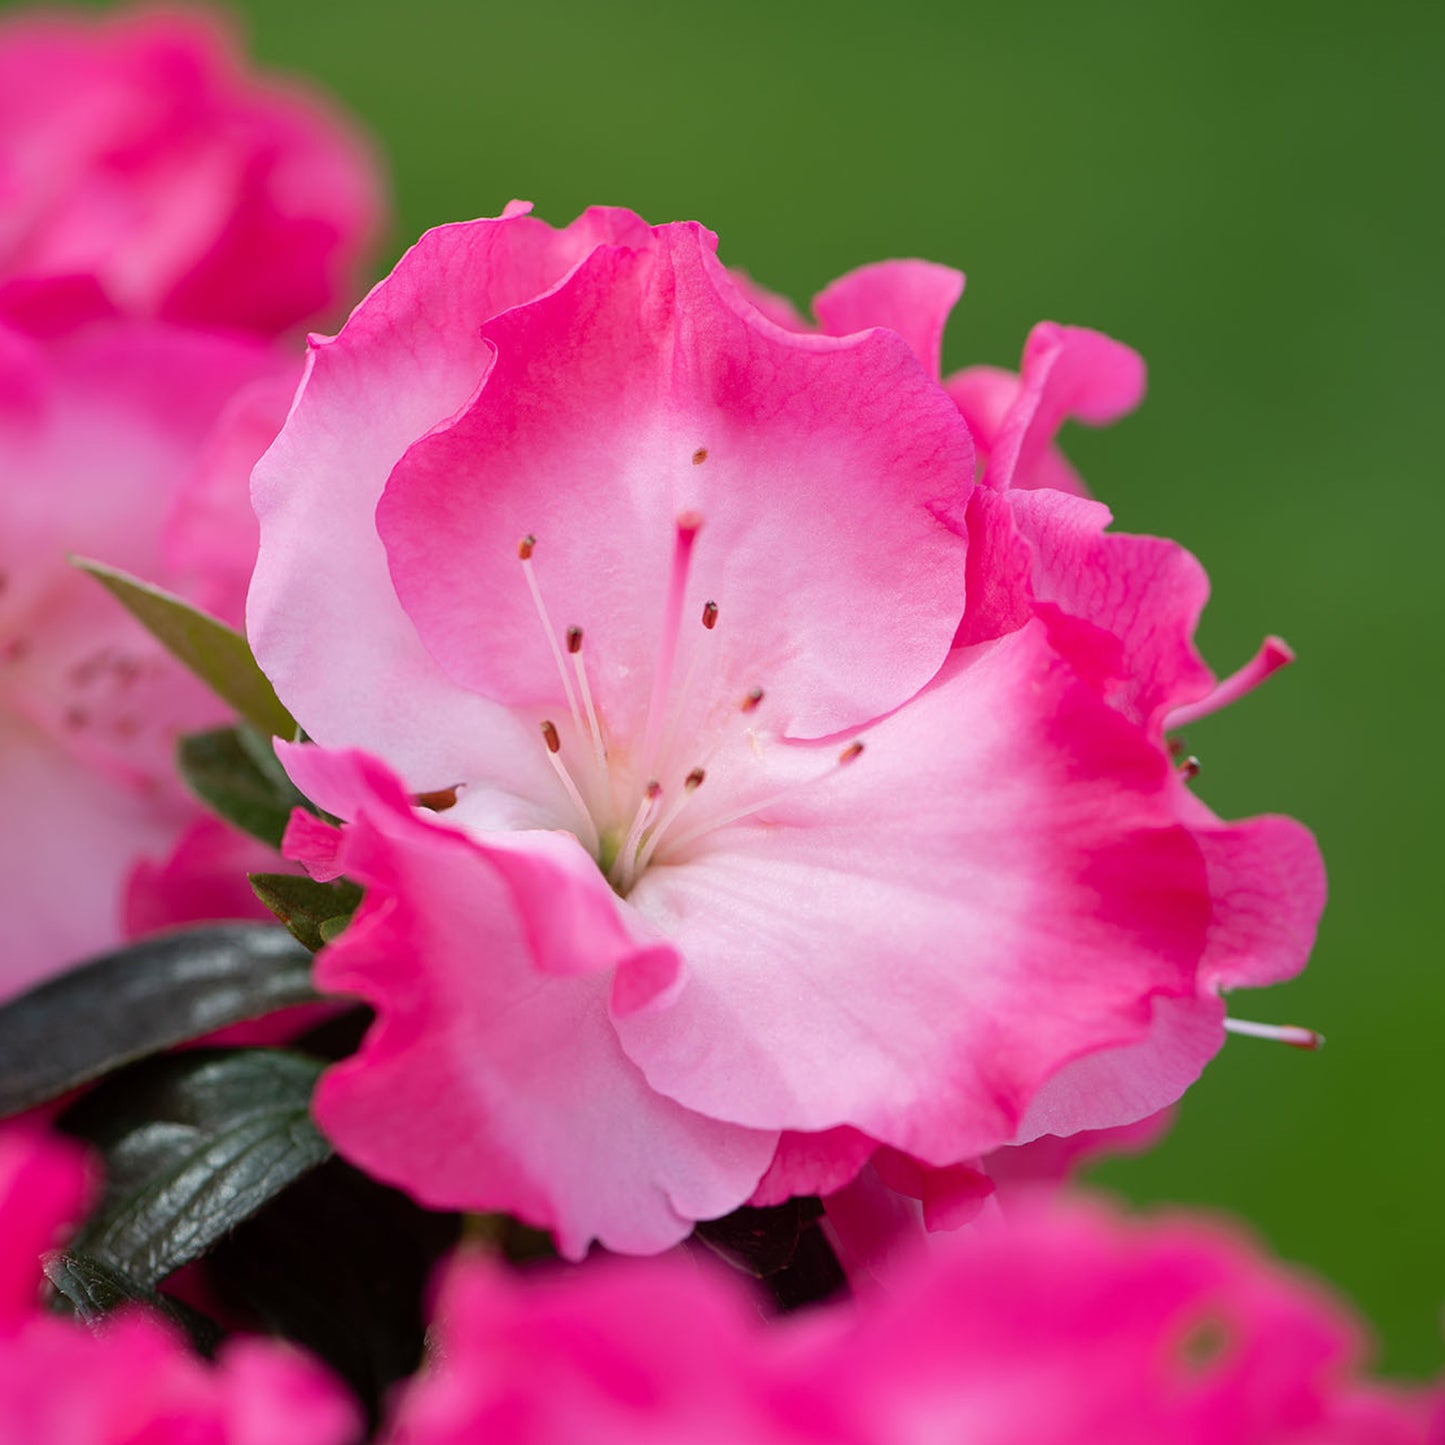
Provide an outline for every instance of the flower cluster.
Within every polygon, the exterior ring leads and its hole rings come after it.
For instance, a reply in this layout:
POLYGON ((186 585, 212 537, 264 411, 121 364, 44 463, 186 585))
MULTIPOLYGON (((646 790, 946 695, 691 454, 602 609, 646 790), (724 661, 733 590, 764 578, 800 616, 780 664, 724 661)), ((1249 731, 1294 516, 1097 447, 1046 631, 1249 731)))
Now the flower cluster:
POLYGON ((0 1132, 0 1438, 71 1445, 320 1445, 583 1440, 1334 1445, 1420 1445, 1445 1438, 1438 1396, 1368 1383, 1356 1327, 1338 1305, 1213 1224, 1126 1221, 1064 1188, 1080 1160, 1148 1148, 1232 1027, 1312 1047, 1313 1034, 1227 1018, 1224 994, 1289 978, 1305 965, 1325 896, 1317 846, 1291 818, 1220 819, 1198 795, 1177 731, 1240 697, 1291 657, 1278 638, 1221 682, 1193 641, 1208 589, 1202 566, 1174 541, 1119 533, 1057 445, 1063 423, 1111 424, 1142 400, 1142 360, 1096 330, 1039 324, 1017 370, 941 371, 943 332, 964 278, 926 261, 884 261, 833 281, 805 315, 721 262, 711 232, 597 207, 558 230, 515 201, 501 216, 434 228, 364 297, 357 268, 381 222, 381 181, 353 125, 300 88, 252 76, 214 21, 166 13, 99 19, 40 13, 0 22, 0 780, 5 785, 0 1113, 33 1116, 0 1132), (337 334, 300 341, 298 326, 352 304, 337 334), (712 1255, 761 1280, 753 1296, 712 1255))

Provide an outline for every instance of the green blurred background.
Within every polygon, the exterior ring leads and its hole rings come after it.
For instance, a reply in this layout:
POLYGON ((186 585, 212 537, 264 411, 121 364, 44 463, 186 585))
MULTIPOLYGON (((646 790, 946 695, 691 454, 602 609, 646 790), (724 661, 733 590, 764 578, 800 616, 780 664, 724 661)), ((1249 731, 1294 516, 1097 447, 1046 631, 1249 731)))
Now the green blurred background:
POLYGON ((1236 708, 1190 730, 1203 795, 1226 816, 1285 810, 1317 829, 1331 871, 1332 897, 1312 969, 1296 984, 1234 1001, 1241 1016, 1316 1026, 1330 1037, 1320 1055, 1234 1038, 1184 1103, 1175 1132, 1153 1155, 1100 1168, 1098 1178, 1137 1201, 1190 1201, 1240 1213, 1283 1255, 1327 1274, 1375 1320, 1389 1371, 1437 1372, 1445 1288, 1442 1005, 1439 705, 1442 491, 1439 427, 1445 7, 1439 5, 1128 0, 1124 4, 729 0, 701 9, 637 0, 547 0, 491 5, 464 0, 245 0, 243 21, 263 62, 310 75, 348 102, 372 128, 391 168, 400 217, 385 260, 433 223, 491 213, 521 195, 558 223, 594 200, 628 204, 655 220, 698 217, 720 232, 724 258, 802 302, 840 271, 875 258, 915 254, 961 266, 971 278, 948 340, 947 363, 1015 363, 1030 324, 1043 318, 1094 325, 1137 345, 1151 365, 1150 395, 1141 412, 1107 433, 1072 432, 1066 446, 1123 528, 1177 536, 1206 562, 1216 593, 1201 638, 1218 671, 1232 671, 1270 630, 1294 644, 1301 661, 1236 708))

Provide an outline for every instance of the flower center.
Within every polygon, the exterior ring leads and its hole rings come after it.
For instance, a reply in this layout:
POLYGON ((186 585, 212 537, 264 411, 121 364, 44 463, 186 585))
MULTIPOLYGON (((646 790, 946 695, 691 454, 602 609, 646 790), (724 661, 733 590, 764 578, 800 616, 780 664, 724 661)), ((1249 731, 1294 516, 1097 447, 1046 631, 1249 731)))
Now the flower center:
POLYGON ((619 894, 626 896, 652 863, 676 862, 685 849, 708 834, 762 812, 862 755, 863 742, 851 741, 821 773, 771 790, 759 781, 765 738, 756 724, 766 693, 757 685, 732 698, 717 680, 720 607, 711 599, 702 606, 699 631, 685 622, 686 597, 702 516, 689 510, 675 519, 672 553, 658 644, 640 739, 617 736, 610 728, 589 676, 585 630, 575 623, 559 632, 552 622, 532 558, 539 540, 530 533, 518 543, 518 557, 538 618, 554 660, 568 708, 567 718, 542 718, 540 728, 545 753, 577 816, 573 831, 619 894), (711 778, 714 782, 701 803, 696 797, 711 778))

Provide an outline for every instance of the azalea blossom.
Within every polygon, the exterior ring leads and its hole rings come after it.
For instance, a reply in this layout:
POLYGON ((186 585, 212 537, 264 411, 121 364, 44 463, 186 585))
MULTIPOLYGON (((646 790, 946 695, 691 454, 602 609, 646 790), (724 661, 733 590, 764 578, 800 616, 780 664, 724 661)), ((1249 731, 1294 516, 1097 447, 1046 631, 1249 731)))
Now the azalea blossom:
POLYGON ((1283 818, 1224 825, 1195 799, 1164 744, 1167 718, 1211 696, 1212 678, 1190 641, 1204 575, 1174 544, 1108 535, 1099 505, 1048 487, 1012 492, 1068 413, 1102 420, 1138 398, 1138 359, 1095 333, 1062 332, 1045 369, 1029 365, 978 481, 979 448, 938 370, 939 337, 962 278, 919 262, 866 269, 823 293, 818 333, 778 324, 718 262, 708 232, 597 209, 557 232, 513 206, 505 216, 428 232, 333 339, 316 342, 292 415, 252 479, 263 538, 247 618, 255 653, 313 744, 278 748, 300 788, 346 826, 297 817, 287 846, 321 877, 346 872, 369 890, 354 923, 317 961, 322 987, 367 998, 379 1017, 361 1052, 322 1080, 315 1114, 343 1154, 433 1206, 508 1210, 554 1231, 564 1252, 661 1249, 740 1202, 838 1190, 884 1147, 954 1221, 973 1208, 980 1157, 1004 1144, 1136 1122, 1176 1099, 1223 1040, 1222 988, 1283 978, 1303 965, 1323 897, 1318 858, 1307 832, 1283 818))
POLYGON ((1386 1386, 1363 1379, 1361 1329, 1342 1306, 1311 1281, 1290 1274, 1223 1227, 1188 1219, 1127 1221, 1075 1201, 1066 1208, 1025 1208, 1006 1229, 955 1237, 899 1278, 894 1292, 765 1323, 735 1277, 675 1259, 617 1262, 555 1275, 510 1275, 489 1261, 465 1258, 454 1266, 437 1306, 437 1361, 403 1391, 387 1445, 455 1445, 491 1437, 536 1445, 567 1441, 665 1441, 672 1445, 743 1440, 798 1445, 920 1445, 953 1440, 975 1445, 1425 1445, 1440 1393, 1386 1386))
POLYGON ((382 210, 377 168, 354 126, 319 98, 296 86, 247 74, 235 45, 215 16, 154 11, 97 18, 50 10, 8 15, 0 24, 0 316, 26 328, 48 330, 111 313, 274 335, 336 308, 356 289, 358 262, 375 237, 382 210))
POLYGON ((58 1318, 41 1304, 42 1254, 58 1247, 83 1214, 91 1183, 85 1162, 74 1146, 13 1124, 0 1135, 0 1440, 53 1445, 233 1445, 345 1445, 359 1436, 359 1412, 332 1379, 289 1348, 239 1337, 225 1343, 215 1367, 203 1363, 168 1329, 139 1309, 121 1312, 95 1334, 77 1321, 58 1318))

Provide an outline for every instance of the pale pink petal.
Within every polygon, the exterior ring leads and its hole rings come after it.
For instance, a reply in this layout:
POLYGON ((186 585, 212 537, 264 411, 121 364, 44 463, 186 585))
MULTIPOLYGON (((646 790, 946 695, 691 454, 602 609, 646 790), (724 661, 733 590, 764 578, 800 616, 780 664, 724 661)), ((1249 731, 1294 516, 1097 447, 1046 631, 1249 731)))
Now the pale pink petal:
POLYGON ((901 334, 932 378, 940 376, 943 333, 950 313, 962 295, 965 276, 952 268, 921 260, 890 260, 863 266, 834 281, 814 298, 813 310, 824 333, 839 336, 882 326, 901 334))
MULTIPOLYGON (((629 899, 677 945, 689 974, 673 1006, 618 1021, 623 1042, 657 1088, 696 1109, 752 1126, 817 1132, 845 1123, 931 1163, 950 1164, 1011 1140, 1034 1092, 1069 1059, 1139 1038, 1148 1030, 1151 995, 1192 997, 1210 911, 1203 864, 1190 835, 1172 820, 1168 763, 1144 737, 1069 675, 1032 625, 998 644, 957 652, 935 685, 867 733, 862 758, 700 843, 685 866, 652 868, 629 899)), ((832 753, 817 750, 815 768, 825 774, 832 753)))
POLYGON ((373 516, 388 475, 413 441, 466 405, 491 367, 492 346, 480 336, 483 321, 555 284, 598 243, 647 235, 646 225, 626 212, 596 210, 560 233, 526 215, 429 231, 404 257, 387 283, 362 302, 338 337, 313 341, 305 378, 284 432, 255 469, 253 493, 263 546, 248 603, 248 637, 285 703, 320 743, 381 750, 414 788, 431 791, 485 775, 485 766, 500 757, 535 758, 534 789, 547 789, 551 779, 533 735, 500 709, 458 687, 426 652, 395 597, 373 516))
POLYGON ((378 514, 398 594, 428 646, 463 687, 545 714, 562 703, 556 664, 517 558, 519 537, 536 535, 535 569, 555 627, 583 627, 599 704, 614 737, 643 737, 652 677, 673 619, 667 598, 678 517, 701 517, 682 617, 691 629, 709 597, 721 607, 718 672, 741 694, 754 683, 766 689, 776 725, 798 736, 818 736, 898 705, 938 669, 962 610, 964 512, 973 464, 965 427, 898 338, 880 330, 846 341, 782 334, 740 304, 696 227, 661 228, 650 250, 600 249, 555 291, 482 327, 497 359, 479 394, 453 422, 418 441, 392 472, 378 514))
MULTIPOLYGON (((499 866, 490 853, 448 827, 398 807, 396 785, 359 808, 355 822, 344 829, 338 864, 369 891, 349 928, 317 957, 317 984, 328 992, 361 995, 377 1009, 378 1019, 358 1055, 327 1072, 314 1101, 318 1122, 345 1156, 433 1207, 505 1210, 554 1233, 562 1252, 577 1259, 593 1238, 620 1252, 658 1251, 685 1237, 694 1220, 728 1212, 749 1197, 775 1148, 776 1134, 748 1131, 696 1115, 654 1093, 622 1053, 608 1017, 608 973, 563 978, 541 971, 522 908, 548 905, 515 892, 503 870, 515 873, 516 850, 499 866)), ((600 966, 653 950, 628 939, 616 909, 609 921, 594 907, 591 957, 600 966)), ((593 888, 612 897, 594 869, 593 888)))

